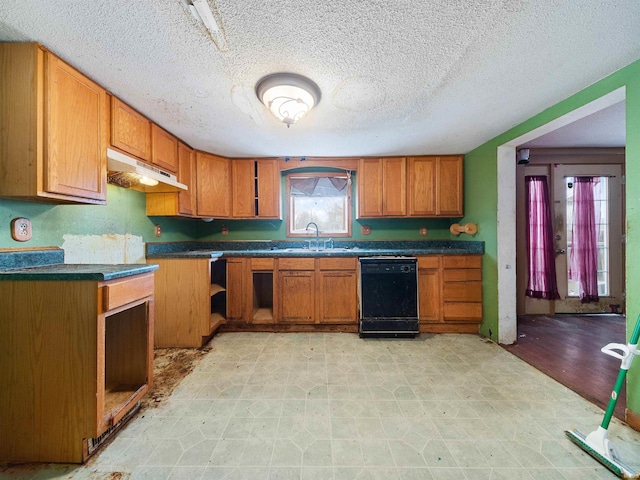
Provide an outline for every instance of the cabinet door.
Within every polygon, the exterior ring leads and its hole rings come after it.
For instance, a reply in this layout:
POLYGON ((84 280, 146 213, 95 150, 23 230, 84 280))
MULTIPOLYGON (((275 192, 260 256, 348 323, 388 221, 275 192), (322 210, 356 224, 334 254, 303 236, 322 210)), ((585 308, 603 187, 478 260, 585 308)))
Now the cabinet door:
POLYGON ((383 216, 383 163, 382 159, 361 159, 359 163, 359 168, 357 174, 358 217, 379 217, 383 216))
POLYGON ((357 278, 356 271, 319 271, 319 280, 318 319, 319 323, 357 323, 357 278))
POLYGON ((279 290, 278 294, 279 300, 279 320, 283 322, 298 323, 314 323, 315 289, 315 280, 314 271, 295 270, 295 271, 286 270, 278 272, 279 284, 279 290))
POLYGON ((419 269, 418 274, 419 320, 424 321, 432 322, 440 320, 440 290, 441 286, 440 279, 440 275, 438 269, 419 269))
POLYGON ((187 192, 182 191, 178 193, 178 214, 190 216, 195 215, 196 197, 195 166, 195 151, 184 144, 180 142, 178 146, 179 173, 178 180, 189 188, 187 192))
POLYGON ((46 98, 45 103, 45 127, 46 149, 44 167, 44 190, 48 192, 97 200, 106 200, 106 150, 108 142, 109 101, 105 90, 50 53, 46 51, 45 63, 46 98))
POLYGON ((436 195, 437 187, 436 183, 437 157, 408 157, 408 191, 409 215, 412 216, 422 217, 435 216, 437 212, 436 207, 436 195))
POLYGON ((407 212, 406 209, 406 160, 403 156, 402 158, 387 158, 383 159, 383 216, 405 216, 407 212))
POLYGON ((239 258, 228 258, 226 267, 227 271, 226 299, 227 303, 227 321, 248 321, 248 305, 247 303, 248 289, 247 278, 248 280, 247 260, 239 258))
POLYGON ((111 97, 111 145, 140 158, 146 161, 151 161, 151 122, 145 117, 115 97, 111 97))
POLYGON ((440 216, 459 217, 463 216, 463 156, 448 156, 446 157, 439 157, 438 161, 437 182, 437 214, 440 216))
POLYGON ((230 201, 231 197, 229 193, 230 187, 230 163, 229 159, 202 152, 197 152, 196 157, 196 165, 197 185, 196 189, 197 203, 197 216, 217 218, 229 218, 230 214, 230 201))
POLYGON ((255 164, 254 160, 239 159, 237 160, 231 160, 232 180, 232 203, 232 216, 235 218, 254 218, 256 214, 255 164))
POLYGON ((173 173, 177 173, 178 169, 178 139, 156 124, 152 124, 151 133, 151 155, 152 163, 162 169, 168 170, 173 173))
POLYGON ((256 161, 257 169, 257 210, 256 214, 258 218, 282 219, 281 206, 281 199, 280 182, 281 178, 277 159, 261 159, 256 161))

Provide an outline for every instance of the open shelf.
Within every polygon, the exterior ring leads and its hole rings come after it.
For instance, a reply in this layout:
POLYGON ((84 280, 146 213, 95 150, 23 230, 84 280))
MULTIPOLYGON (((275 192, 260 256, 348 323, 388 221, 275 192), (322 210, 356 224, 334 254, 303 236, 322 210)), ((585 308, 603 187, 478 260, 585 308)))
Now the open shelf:
POLYGON ((227 291, 226 290, 226 288, 220 285, 213 283, 215 284, 211 284, 210 289, 210 296, 214 297, 213 296, 219 293, 227 291))
POLYGON ((252 323, 257 324, 273 323, 273 288, 274 276, 272 271, 254 271, 252 274, 253 296, 253 312, 252 323))

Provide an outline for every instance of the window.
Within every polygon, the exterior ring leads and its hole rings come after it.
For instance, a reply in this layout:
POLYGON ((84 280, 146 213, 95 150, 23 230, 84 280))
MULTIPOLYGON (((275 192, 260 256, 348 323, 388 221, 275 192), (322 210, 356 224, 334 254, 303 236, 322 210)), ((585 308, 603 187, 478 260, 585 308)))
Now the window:
POLYGON ((305 229, 309 222, 315 222, 321 234, 325 236, 351 236, 351 174, 347 173, 315 173, 291 174, 287 176, 288 220, 287 236, 308 236, 310 232, 305 229))
MULTIPOLYGON (((595 226, 597 238, 597 282, 598 296, 609 296, 609 252, 610 248, 609 243, 609 178, 605 177, 596 177, 593 193, 594 199, 595 221, 595 226)), ((573 227, 574 223, 573 214, 573 190, 574 177, 567 177, 565 181, 566 187, 566 218, 567 258, 570 258, 573 240, 573 227)), ((579 281, 568 279, 568 297, 579 297, 579 281)))

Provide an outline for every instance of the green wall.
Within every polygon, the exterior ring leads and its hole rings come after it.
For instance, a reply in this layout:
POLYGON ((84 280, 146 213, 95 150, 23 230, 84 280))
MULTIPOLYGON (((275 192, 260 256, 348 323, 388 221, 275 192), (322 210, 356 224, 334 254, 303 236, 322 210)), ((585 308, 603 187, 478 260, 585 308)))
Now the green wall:
POLYGON ((128 234, 142 237, 144 242, 155 241, 176 241, 193 239, 196 231, 196 222, 192 220, 185 220, 147 217, 145 213, 145 194, 135 191, 109 185, 107 186, 107 205, 56 205, 0 199, 0 248, 20 248, 50 246, 62 246, 65 234, 80 235, 128 234), (31 220, 33 229, 32 239, 26 242, 16 242, 11 237, 10 226, 11 220, 18 217, 25 217, 31 220), (162 235, 159 239, 154 236, 154 223, 160 223, 162 227, 162 235))
MULTIPOLYGON (((484 321, 481 327, 481 334, 496 339, 498 330, 497 251, 497 147, 502 145, 598 98, 621 87, 626 87, 626 216, 627 250, 626 263, 627 327, 629 336, 640 312, 640 256, 632 253, 640 250, 640 161, 640 60, 626 67, 546 110, 468 153, 465 158, 465 177, 474 179, 473 183, 467 182, 465 186, 465 202, 466 214, 481 226, 476 239, 485 241, 484 278, 484 321)), ((627 407, 640 414, 640 360, 631 369, 628 379, 627 407)))

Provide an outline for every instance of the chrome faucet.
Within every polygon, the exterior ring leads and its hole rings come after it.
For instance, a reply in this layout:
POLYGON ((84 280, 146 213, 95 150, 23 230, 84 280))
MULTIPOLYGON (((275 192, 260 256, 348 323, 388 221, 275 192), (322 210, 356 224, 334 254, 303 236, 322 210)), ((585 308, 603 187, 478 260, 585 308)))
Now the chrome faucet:
POLYGON ((316 231, 315 242, 315 249, 318 250, 319 248, 319 230, 317 224, 314 222, 309 222, 306 227, 305 230, 308 231, 310 226, 314 226, 316 231))

